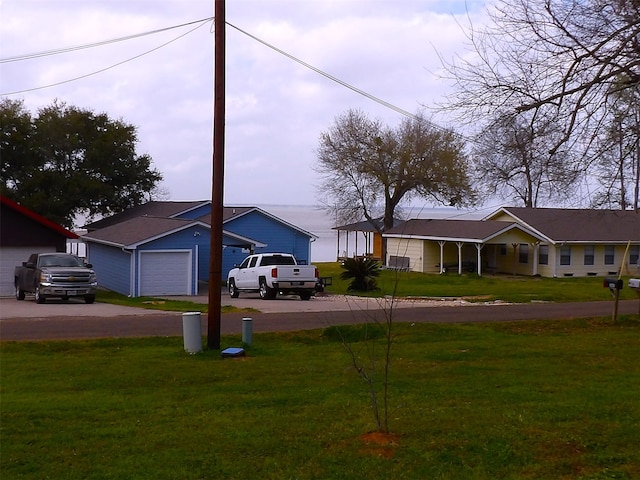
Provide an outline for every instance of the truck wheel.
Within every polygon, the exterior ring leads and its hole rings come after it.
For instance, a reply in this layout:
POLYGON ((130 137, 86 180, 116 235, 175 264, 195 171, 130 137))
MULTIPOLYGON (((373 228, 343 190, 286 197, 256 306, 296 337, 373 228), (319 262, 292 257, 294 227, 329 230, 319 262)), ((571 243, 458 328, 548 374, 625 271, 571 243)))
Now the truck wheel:
POLYGON ((91 304, 95 302, 96 295, 86 295, 84 298, 86 304, 91 304))
POLYGON ((229 294, 231 298, 238 298, 239 296, 239 291, 236 287, 235 282, 233 279, 229 279, 228 290, 229 290, 229 294))
POLYGON ((260 298, 265 300, 274 299, 276 296, 277 292, 266 284, 266 280, 262 279, 260 281, 259 288, 259 292, 260 298))
POLYGON ((301 300, 310 300, 311 296, 311 292, 301 292, 299 295, 301 300))
POLYGON ((44 296, 41 294, 39 286, 36 286, 35 289, 35 299, 36 303, 40 304, 44 304, 46 300, 45 296, 44 296))
POLYGON ((17 300, 24 300, 25 298, 25 292, 19 288, 20 287, 16 285, 15 295, 17 300))

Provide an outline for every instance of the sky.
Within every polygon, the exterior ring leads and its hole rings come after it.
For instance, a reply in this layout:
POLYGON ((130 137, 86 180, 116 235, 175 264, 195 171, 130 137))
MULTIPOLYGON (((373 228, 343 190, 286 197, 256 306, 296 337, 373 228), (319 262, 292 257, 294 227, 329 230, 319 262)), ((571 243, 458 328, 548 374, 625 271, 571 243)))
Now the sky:
MULTIPOLYGON (((226 0, 226 85, 224 205, 314 205, 323 201, 315 167, 320 134, 330 128, 338 115, 355 108, 391 126, 397 126, 404 116, 320 74, 255 39, 268 44, 337 79, 412 114, 424 108, 428 117, 452 87, 440 75, 441 57, 449 61, 457 55, 466 55, 469 50, 463 28, 471 22, 479 26, 485 17, 485 0, 226 0)), ((0 0, 0 96, 22 101, 32 114, 56 100, 122 120, 138 128, 138 154, 148 154, 165 178, 160 186, 166 200, 202 200, 211 198, 213 126, 214 46, 213 20, 214 0, 0 0)), ((447 127, 446 119, 435 115, 432 120, 447 127)))

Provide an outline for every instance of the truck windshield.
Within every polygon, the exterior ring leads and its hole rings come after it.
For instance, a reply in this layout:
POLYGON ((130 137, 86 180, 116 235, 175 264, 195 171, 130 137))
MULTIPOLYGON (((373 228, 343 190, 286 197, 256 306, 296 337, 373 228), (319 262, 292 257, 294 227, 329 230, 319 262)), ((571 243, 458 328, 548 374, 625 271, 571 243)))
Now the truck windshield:
POLYGON ((59 267, 82 267, 84 266, 81 260, 75 256, 69 255, 49 255, 40 257, 40 266, 59 267))

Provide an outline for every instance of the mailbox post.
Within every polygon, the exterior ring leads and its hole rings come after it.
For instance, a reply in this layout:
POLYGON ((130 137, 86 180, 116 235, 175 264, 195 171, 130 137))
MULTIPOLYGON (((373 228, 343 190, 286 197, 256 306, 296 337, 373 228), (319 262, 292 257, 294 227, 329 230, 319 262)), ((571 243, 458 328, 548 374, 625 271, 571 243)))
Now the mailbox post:
POLYGON ((603 287, 608 288, 612 293, 614 297, 614 307, 612 317, 613 322, 616 323, 618 310, 620 290, 623 288, 623 283, 622 279, 618 278, 604 278, 603 287))
POLYGON ((631 278, 628 282, 628 286, 633 290, 635 290, 638 296, 639 300, 639 308, 638 313, 640 316, 640 279, 635 278, 631 278))

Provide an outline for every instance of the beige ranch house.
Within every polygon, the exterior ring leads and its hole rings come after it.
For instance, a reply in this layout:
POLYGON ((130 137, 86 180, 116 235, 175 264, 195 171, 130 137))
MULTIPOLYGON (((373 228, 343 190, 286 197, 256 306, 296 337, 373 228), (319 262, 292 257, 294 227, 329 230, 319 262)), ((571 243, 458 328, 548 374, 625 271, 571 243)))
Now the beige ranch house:
POLYGON ((618 274, 622 265, 625 274, 637 274, 640 251, 640 213, 632 211, 580 209, 526 208, 504 207, 480 220, 412 219, 383 233, 386 243, 386 264, 392 268, 428 273, 457 272, 473 272, 478 274, 497 273, 551 277, 574 276, 604 276, 618 274))

